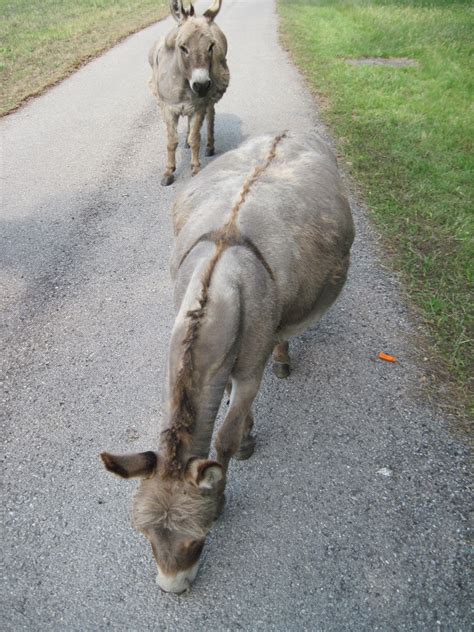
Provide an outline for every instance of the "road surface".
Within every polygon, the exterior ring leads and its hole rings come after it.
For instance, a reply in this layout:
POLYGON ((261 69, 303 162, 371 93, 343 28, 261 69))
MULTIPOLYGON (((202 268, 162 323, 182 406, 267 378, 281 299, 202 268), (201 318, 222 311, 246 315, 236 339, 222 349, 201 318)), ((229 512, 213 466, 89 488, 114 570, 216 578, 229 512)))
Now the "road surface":
MULTIPOLYGON (((288 381, 279 381, 268 372, 255 407, 258 445, 252 460, 232 465, 226 510, 209 539, 200 572, 191 592, 182 596, 162 595, 154 583, 155 569, 148 542, 130 527, 130 501, 136 483, 119 481, 102 470, 98 452, 151 450, 155 444, 167 346, 173 318, 168 263, 171 244, 170 207, 176 187, 162 188, 159 183, 165 163, 164 128, 147 86, 147 52, 152 42, 172 25, 169 19, 131 37, 1 123, 2 157, 1 261, 2 339, 3 537, 2 612, 3 630, 150 630, 181 632, 217 631, 468 630, 467 521, 467 452, 452 426, 427 404, 419 387, 425 375, 414 341, 415 330, 394 279, 385 269, 378 254, 376 238, 363 212, 354 204, 357 234, 349 282, 339 302, 318 327, 291 343, 294 372, 288 381), (398 356, 395 365, 375 359, 380 350, 398 356)), ((274 0, 226 0, 218 22, 229 37, 231 85, 217 108, 216 147, 222 153, 259 131, 322 129, 307 89, 278 42, 274 0)), ((178 182, 190 178, 189 153, 180 143, 178 182)))

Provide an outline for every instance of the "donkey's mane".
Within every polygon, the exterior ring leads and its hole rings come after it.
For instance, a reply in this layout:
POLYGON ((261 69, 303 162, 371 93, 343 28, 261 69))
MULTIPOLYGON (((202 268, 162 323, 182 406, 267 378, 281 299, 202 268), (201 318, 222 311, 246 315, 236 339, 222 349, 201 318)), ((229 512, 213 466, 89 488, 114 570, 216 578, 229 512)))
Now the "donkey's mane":
MULTIPOLYGON (((185 447, 190 445, 196 417, 196 412, 192 399, 193 375, 193 349, 199 335, 199 330, 205 314, 209 296, 209 290, 213 273, 217 263, 225 249, 236 242, 245 244, 245 240, 239 239, 240 233, 236 223, 238 214, 248 195, 251 188, 276 157, 276 149, 278 145, 287 135, 286 131, 274 138, 269 152, 264 162, 254 168, 252 172, 245 180, 237 200, 232 208, 230 218, 223 228, 212 233, 212 239, 216 245, 216 250, 205 271, 201 283, 201 291, 198 301, 198 307, 187 312, 188 326, 183 342, 183 352, 181 366, 172 390, 171 401, 172 416, 170 426, 162 432, 162 444, 165 449, 166 468, 166 475, 177 478, 182 472, 184 465, 181 458, 185 447)), ((259 256, 259 251, 254 247, 259 256)))

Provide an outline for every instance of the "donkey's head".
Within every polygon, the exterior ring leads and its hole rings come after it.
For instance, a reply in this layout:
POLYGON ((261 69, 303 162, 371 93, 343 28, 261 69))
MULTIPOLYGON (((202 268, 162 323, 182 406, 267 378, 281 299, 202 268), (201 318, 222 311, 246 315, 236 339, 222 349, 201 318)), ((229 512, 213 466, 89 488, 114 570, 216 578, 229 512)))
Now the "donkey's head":
POLYGON ((212 81, 211 70, 213 55, 213 50, 217 43, 213 33, 212 23, 221 8, 222 0, 214 0, 210 8, 200 17, 196 17, 193 5, 187 10, 183 8, 182 0, 170 0, 170 12, 178 23, 175 45, 182 74, 188 81, 191 89, 198 97, 205 97, 210 90, 212 81))
POLYGON ((190 459, 180 474, 170 477, 156 452, 146 452, 128 455, 114 455, 102 452, 101 457, 107 470, 123 478, 139 478, 141 482, 134 499, 132 515, 134 527, 141 531, 149 540, 158 568, 157 583, 164 592, 181 593, 189 587, 197 574, 200 555, 204 545, 206 536, 218 514, 221 499, 220 484, 223 478, 222 466, 215 462, 196 458, 190 459))

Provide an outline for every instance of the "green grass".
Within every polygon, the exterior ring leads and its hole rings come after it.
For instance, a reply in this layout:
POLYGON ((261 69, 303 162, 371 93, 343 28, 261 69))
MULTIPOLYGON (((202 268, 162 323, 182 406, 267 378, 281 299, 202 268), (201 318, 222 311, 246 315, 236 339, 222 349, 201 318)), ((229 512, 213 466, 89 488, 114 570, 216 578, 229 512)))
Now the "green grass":
POLYGON ((0 78, 1 82, 0 97, 0 115, 10 111, 31 95, 37 94, 64 77, 87 60, 108 48, 125 36, 156 21, 168 12, 167 0, 0 0, 0 78))
POLYGON ((465 388, 472 370, 473 270, 473 204, 474 152, 473 69, 474 12, 469 2, 380 0, 278 0, 283 38, 323 105, 323 117, 333 130, 339 143, 339 148, 385 239, 386 247, 396 268, 402 272, 408 292, 419 307, 446 368, 457 384, 465 388), (418 62, 418 67, 402 68, 348 65, 345 59, 371 57, 407 57, 418 62))

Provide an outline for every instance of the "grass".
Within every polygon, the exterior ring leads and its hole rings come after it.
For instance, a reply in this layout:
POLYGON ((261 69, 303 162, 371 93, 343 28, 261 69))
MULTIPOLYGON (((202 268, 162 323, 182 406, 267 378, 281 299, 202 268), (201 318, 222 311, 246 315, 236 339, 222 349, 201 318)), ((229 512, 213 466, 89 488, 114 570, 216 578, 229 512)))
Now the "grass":
POLYGON ((0 115, 15 109, 27 98, 38 93, 63 78, 89 59, 108 48, 127 35, 156 21, 169 12, 167 0, 0 0, 0 81, 0 115))
POLYGON ((401 272, 410 296, 418 306, 447 372, 466 395, 474 354, 472 343, 474 257, 473 238, 474 110, 473 72, 474 12, 469 2, 451 2, 440 0, 278 0, 283 38, 322 103, 322 115, 335 133, 339 147, 382 234, 395 268, 401 272), (357 66, 347 64, 346 58, 407 57, 419 63, 416 67, 357 66))

